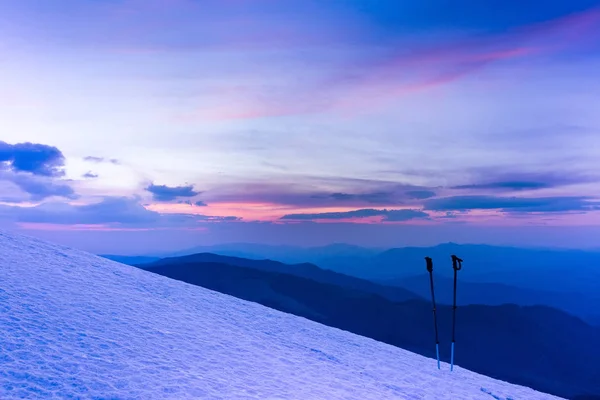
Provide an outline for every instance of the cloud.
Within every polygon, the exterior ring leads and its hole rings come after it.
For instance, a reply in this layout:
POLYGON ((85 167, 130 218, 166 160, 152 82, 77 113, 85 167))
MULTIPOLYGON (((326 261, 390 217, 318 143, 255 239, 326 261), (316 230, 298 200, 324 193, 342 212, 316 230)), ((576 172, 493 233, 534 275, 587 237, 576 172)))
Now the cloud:
POLYGON ((415 219, 424 219, 430 217, 427 213, 419 210, 407 209, 401 209, 397 210, 389 210, 384 216, 384 221, 395 221, 393 222, 401 221, 405 221, 415 219))
POLYGON ((64 175, 64 169, 65 158, 61 151, 55 147, 42 144, 37 144, 28 142, 11 145, 0 140, 0 167, 4 164, 5 168, 17 172, 27 172, 35 175, 51 177, 58 177, 64 175))
POLYGON ((121 162, 117 159, 109 159, 102 157, 91 156, 87 156, 82 159, 85 161, 95 163, 109 163, 117 165, 121 162))
POLYGON ((365 218, 369 217, 380 216, 384 214, 387 210, 365 209, 356 210, 345 212, 337 212, 315 213, 310 213, 288 214, 281 217, 280 219, 285 220, 305 220, 328 219, 338 219, 361 218, 365 218))
POLYGON ((203 207, 208 205, 204 202, 200 200, 195 202, 193 202, 190 200, 181 200, 177 202, 180 204, 186 204, 192 206, 199 206, 203 207))
POLYGON ((523 197, 513 197, 481 196, 475 195, 473 196, 456 196, 427 200, 424 204, 424 209, 434 211, 455 211, 478 210, 500 210, 504 212, 557 212, 580 211, 590 211, 600 209, 600 202, 588 197, 576 196, 527 198, 523 197))
POLYGON ((241 217, 231 216, 219 216, 213 217, 203 216, 206 220, 217 221, 226 222, 241 221, 242 219, 241 217))
POLYGON ((193 185, 186 186, 182 186, 170 187, 166 185, 158 185, 150 184, 145 190, 152 193, 154 200, 159 201, 171 201, 176 199, 180 197, 193 197, 201 193, 194 190, 193 185))
POLYGON ((458 213, 451 211, 447 211, 443 216, 439 216, 438 218, 445 219, 453 219, 457 218, 458 214, 458 213))
POLYGON ((72 205, 65 203, 48 203, 42 204, 36 207, 23 207, 18 210, 18 222, 25 222, 59 224, 69 225, 76 224, 108 224, 112 223, 127 224, 154 224, 158 222, 161 217, 159 213, 146 209, 135 199, 123 197, 106 197, 98 203, 86 205, 72 205))
POLYGON ((414 191, 423 196, 432 192, 430 187, 406 184, 390 181, 359 179, 352 179, 341 177, 298 177, 291 183, 284 183, 272 182, 268 183, 256 182, 248 182, 242 185, 232 184, 211 188, 209 203, 255 203, 279 205, 304 208, 341 206, 350 208, 391 207, 396 207, 409 201, 414 204, 414 200, 406 192, 414 191), (326 188, 333 188, 328 191, 320 190, 316 192, 315 187, 326 188))
POLYGON ((0 206, 0 213, 6 216, 13 217, 16 222, 63 225, 102 225, 128 227, 161 228, 168 227, 177 228, 192 227, 204 222, 222 222, 237 221, 241 218, 234 216, 212 216, 189 214, 163 214, 147 209, 139 203, 139 199, 126 197, 105 197, 100 202, 86 205, 75 205, 57 202, 45 203, 34 207, 0 206))
POLYGON ((54 179, 64 175, 65 157, 58 148, 42 144, 27 143, 9 144, 0 140, 0 180, 10 181, 21 190, 29 195, 31 201, 40 201, 50 197, 61 197, 71 199, 78 198, 71 186, 54 179))
POLYGON ((81 176, 84 178, 89 179, 93 179, 98 178, 98 175, 89 171, 81 176))
POLYGON ((545 182, 521 181, 502 181, 500 182, 495 182, 476 184, 461 185, 452 187, 452 189, 499 189, 522 190, 534 190, 548 188, 552 186, 545 182))
POLYGON ((11 203, 18 203, 25 202, 29 200, 29 195, 21 190, 12 182, 8 180, 2 178, 2 172, 0 172, 0 202, 11 203))
POLYGON ((357 218, 365 218, 382 216, 384 221, 405 221, 413 219, 420 219, 429 217, 428 213, 418 210, 407 209, 389 210, 385 209, 381 210, 373 209, 361 209, 353 211, 339 212, 314 213, 286 214, 279 219, 284 220, 337 220, 357 218))
MULTIPOLYGON (((508 190, 512 191, 535 190, 545 189, 597 181, 598 179, 593 177, 572 173, 552 174, 554 173, 505 173, 497 175, 490 179, 489 177, 482 182, 454 186, 450 189, 467 190, 508 190)), ((489 175, 490 171, 482 171, 481 175, 489 175)))
POLYGON ((370 193, 351 194, 345 193, 332 193, 330 196, 333 200, 344 201, 354 200, 368 203, 381 204, 386 204, 395 203, 399 202, 394 198, 394 193, 388 192, 374 192, 370 193))
POLYGON ((408 191, 407 190, 406 195, 413 199, 425 199, 433 197, 437 194, 436 193, 432 191, 428 190, 411 190, 413 191, 408 191))
POLYGON ((44 176, 37 176, 29 174, 21 173, 6 172, 0 174, 0 180, 5 180, 11 182, 30 196, 30 200, 35 201, 40 201, 53 196, 66 198, 69 199, 75 199, 79 197, 70 186, 66 184, 56 182, 44 176))

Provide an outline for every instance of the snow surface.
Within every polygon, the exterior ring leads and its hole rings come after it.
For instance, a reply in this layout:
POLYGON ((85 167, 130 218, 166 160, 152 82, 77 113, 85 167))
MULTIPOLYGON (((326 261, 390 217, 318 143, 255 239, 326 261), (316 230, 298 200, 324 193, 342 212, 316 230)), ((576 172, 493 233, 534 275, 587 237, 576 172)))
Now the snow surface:
POLYGON ((466 399, 558 399, 531 389, 506 383, 459 368, 452 373, 445 363, 438 372, 435 361, 386 344, 215 292, 160 276, 85 253, 31 238, 0 232, 0 399, 25 398, 170 399, 466 399))

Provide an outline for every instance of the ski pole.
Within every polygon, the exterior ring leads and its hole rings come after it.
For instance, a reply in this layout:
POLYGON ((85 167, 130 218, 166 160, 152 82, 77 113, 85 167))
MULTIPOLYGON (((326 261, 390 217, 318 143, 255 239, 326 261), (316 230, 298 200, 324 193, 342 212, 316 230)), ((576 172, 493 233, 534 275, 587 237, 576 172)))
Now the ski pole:
POLYGON ((454 255, 452 255, 453 268, 454 272, 454 277, 453 310, 452 337, 451 350, 451 371, 453 371, 454 361, 455 334, 456 308, 457 308, 456 303, 457 281, 457 272, 462 269, 462 262, 463 260, 454 255))
POLYGON ((439 370, 440 368, 439 344, 437 322, 435 297, 434 293, 433 272, 433 265, 431 257, 425 257, 427 267, 427 271, 429 272, 431 292, 433 308, 434 325, 435 329, 436 350, 437 364, 439 370))

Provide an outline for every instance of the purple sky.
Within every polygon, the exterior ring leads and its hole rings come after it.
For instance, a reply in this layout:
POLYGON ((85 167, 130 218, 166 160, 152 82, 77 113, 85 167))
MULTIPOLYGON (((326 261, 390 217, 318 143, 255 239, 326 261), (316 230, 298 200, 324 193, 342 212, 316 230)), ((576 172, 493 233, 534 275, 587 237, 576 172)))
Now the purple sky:
POLYGON ((136 253, 226 242, 314 245, 342 242, 373 246, 428 245, 446 241, 479 243, 600 248, 600 170, 600 1, 585 0, 505 1, 501 2, 422 0, 285 0, 22 0, 0 3, 0 122, 0 228, 18 230, 96 252, 136 253))

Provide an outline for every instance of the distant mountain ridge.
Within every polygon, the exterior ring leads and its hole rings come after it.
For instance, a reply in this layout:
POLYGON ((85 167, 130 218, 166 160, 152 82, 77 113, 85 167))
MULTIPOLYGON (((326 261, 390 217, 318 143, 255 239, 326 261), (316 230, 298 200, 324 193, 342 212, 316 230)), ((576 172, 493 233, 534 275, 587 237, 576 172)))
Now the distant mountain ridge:
POLYGON ((459 274, 462 282, 503 284, 517 288, 554 293, 559 298, 565 298, 565 302, 572 302, 573 294, 578 294, 587 300, 581 304, 580 311, 600 309, 600 292, 597 287, 600 280, 600 253, 574 250, 565 251, 551 250, 536 250, 480 245, 462 245, 446 244, 426 249, 412 248, 392 249, 378 255, 372 260, 369 278, 378 281, 411 277, 425 273, 422 256, 431 256, 434 261, 434 274, 439 277, 451 277, 453 273, 451 265, 450 254, 456 254, 464 259, 463 268, 459 274))
POLYGON ((160 257, 144 256, 134 256, 112 255, 98 255, 101 257, 114 261, 129 265, 136 265, 149 263, 157 261, 161 259, 160 257))
POLYGON ((315 265, 310 263, 292 264, 286 264, 276 261, 266 259, 264 260, 258 260, 246 259, 238 257, 225 256, 209 253, 200 253, 186 256, 165 258, 151 263, 140 265, 139 266, 145 269, 150 269, 163 265, 167 265, 183 263, 214 263, 225 264, 271 272, 288 274, 310 279, 321 283, 337 285, 352 289, 360 290, 369 293, 380 295, 392 301, 402 301, 420 299, 424 298, 410 291, 403 288, 381 284, 328 270, 322 269, 315 265))
MULTIPOLYGON (((149 271, 245 299, 408 349, 427 356, 433 357, 433 324, 431 318, 431 304, 425 300, 392 301, 380 295, 346 287, 338 284, 329 284, 281 271, 281 265, 268 260, 262 269, 258 260, 243 260, 204 254, 180 258, 174 258, 140 266, 149 271), (215 262, 215 260, 236 262, 240 265, 215 262)), ((530 386, 544 391, 571 398, 586 394, 600 394, 600 371, 594 368, 600 349, 588 344, 600 337, 600 330, 560 311, 545 307, 520 307, 513 305, 493 306, 464 306, 458 311, 457 339, 457 363, 472 370, 501 379, 530 386)), ((438 309, 441 343, 449 344, 451 307, 440 305, 438 309)), ((447 361, 448 351, 443 344, 441 357, 447 361)))
MULTIPOLYGON (((600 252, 576 250, 522 248, 482 245, 461 245, 453 243, 446 243, 435 246, 395 248, 383 251, 342 244, 336 244, 314 248, 300 248, 292 246, 279 246, 236 244, 202 247, 203 251, 229 256, 234 256, 258 260, 271 259, 290 264, 309 263, 317 265, 323 269, 384 284, 400 280, 412 281, 411 285, 397 285, 428 299, 429 295, 423 288, 425 269, 424 256, 431 256, 434 262, 434 276, 441 281, 437 286, 442 300, 449 284, 446 278, 452 277, 450 254, 457 254, 465 260, 463 269, 460 273, 460 280, 464 286, 459 291, 459 301, 463 300, 467 303, 492 304, 514 303, 521 305, 539 304, 555 307, 581 317, 600 327, 600 291, 597 286, 600 281, 600 252)), ((131 264, 137 263, 112 257, 108 258, 131 264)))
MULTIPOLYGON (((593 325, 600 326, 600 310, 585 305, 593 304, 593 300, 579 293, 560 293, 515 287, 500 283, 470 282, 461 280, 458 285, 457 297, 459 305, 492 305, 515 304, 527 306, 544 305, 558 309, 581 318, 593 325)), ((429 277, 426 273, 421 275, 380 281, 381 284, 402 287, 425 298, 430 297, 430 288, 429 277)), ((451 305, 453 301, 453 279, 445 276, 434 275, 436 301, 441 304, 451 305)))
POLYGON ((462 278, 470 281, 503 283, 513 286, 540 289, 571 291, 578 291, 582 282, 581 278, 589 283, 588 288, 600 280, 600 251, 553 249, 539 249, 477 244, 467 244, 445 243, 428 247, 403 247, 386 249, 368 248, 338 243, 326 246, 305 248, 292 246, 273 246, 258 244, 236 243, 211 246, 200 246, 191 249, 169 253, 143 255, 148 257, 161 258, 199 253, 209 253, 253 259, 271 259, 290 264, 309 262, 323 268, 354 276, 371 279, 390 279, 418 275, 424 273, 424 256, 432 257, 438 273, 451 276, 450 255, 455 253, 466 261, 462 278), (556 285, 556 279, 545 283, 542 278, 544 273, 561 274, 562 285, 556 285), (528 275, 523 272, 532 271, 528 275))
POLYGON ((175 252, 151 255, 161 258, 182 256, 201 253, 212 253, 221 255, 234 256, 250 259, 275 259, 287 263, 315 262, 317 260, 341 257, 353 257, 366 258, 375 256, 386 250, 385 248, 367 248, 359 246, 341 243, 334 243, 324 246, 308 247, 304 247, 285 245, 270 245, 246 243, 231 243, 211 246, 199 246, 175 252))

